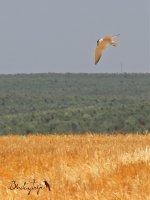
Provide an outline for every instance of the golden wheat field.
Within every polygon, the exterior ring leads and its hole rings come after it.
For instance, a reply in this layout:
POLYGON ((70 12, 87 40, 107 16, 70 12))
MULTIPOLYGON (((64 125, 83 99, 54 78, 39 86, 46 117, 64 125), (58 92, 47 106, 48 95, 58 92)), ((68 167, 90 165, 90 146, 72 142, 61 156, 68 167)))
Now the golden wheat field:
POLYGON ((146 200, 150 199, 150 135, 135 135, 131 134, 123 135, 119 134, 113 135, 86 134, 82 135, 39 135, 19 136, 0 136, 0 200, 69 200, 146 200))

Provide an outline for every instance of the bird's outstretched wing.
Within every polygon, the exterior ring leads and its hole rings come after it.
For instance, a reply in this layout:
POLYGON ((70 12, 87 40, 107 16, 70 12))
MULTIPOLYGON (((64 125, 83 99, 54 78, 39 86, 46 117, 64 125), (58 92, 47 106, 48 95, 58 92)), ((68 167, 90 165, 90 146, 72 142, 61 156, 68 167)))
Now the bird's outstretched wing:
POLYGON ((98 63, 102 55, 103 51, 107 46, 107 42, 103 41, 101 41, 101 42, 97 44, 95 51, 95 65, 98 63))
POLYGON ((98 63, 102 55, 102 50, 98 47, 100 46, 97 46, 95 52, 95 65, 98 63))

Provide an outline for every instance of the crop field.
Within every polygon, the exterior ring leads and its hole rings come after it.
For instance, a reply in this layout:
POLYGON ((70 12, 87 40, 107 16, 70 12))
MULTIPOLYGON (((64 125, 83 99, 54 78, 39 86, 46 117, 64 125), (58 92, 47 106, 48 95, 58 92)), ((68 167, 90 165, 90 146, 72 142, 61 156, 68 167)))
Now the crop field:
POLYGON ((124 135, 118 134, 113 135, 101 134, 90 134, 73 135, 39 135, 41 134, 24 136, 0 136, 0 199, 4 200, 60 200, 150 200, 150 135, 148 134, 143 135, 133 134, 128 134, 124 135))

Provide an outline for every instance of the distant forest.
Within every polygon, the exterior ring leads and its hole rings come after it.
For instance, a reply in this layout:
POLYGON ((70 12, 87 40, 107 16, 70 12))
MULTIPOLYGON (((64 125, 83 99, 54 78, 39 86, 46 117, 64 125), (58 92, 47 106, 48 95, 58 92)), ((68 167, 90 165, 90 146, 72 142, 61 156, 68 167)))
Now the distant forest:
POLYGON ((74 74, 68 73, 64 74, 49 73, 45 74, 27 74, 5 75, 0 75, 0 134, 16 134, 43 133, 126 133, 132 132, 133 133, 150 131, 150 74, 129 74, 125 73, 119 74, 74 74))

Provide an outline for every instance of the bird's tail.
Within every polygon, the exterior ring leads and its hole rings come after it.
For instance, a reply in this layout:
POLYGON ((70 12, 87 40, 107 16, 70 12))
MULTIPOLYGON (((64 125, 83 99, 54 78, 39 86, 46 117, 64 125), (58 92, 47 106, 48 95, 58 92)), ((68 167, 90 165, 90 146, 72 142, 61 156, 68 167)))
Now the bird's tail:
POLYGON ((117 46, 121 44, 118 42, 112 41, 111 44, 113 46, 117 46))
POLYGON ((116 34, 114 35, 110 36, 113 38, 114 38, 120 35, 121 34, 116 34))

